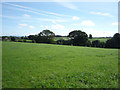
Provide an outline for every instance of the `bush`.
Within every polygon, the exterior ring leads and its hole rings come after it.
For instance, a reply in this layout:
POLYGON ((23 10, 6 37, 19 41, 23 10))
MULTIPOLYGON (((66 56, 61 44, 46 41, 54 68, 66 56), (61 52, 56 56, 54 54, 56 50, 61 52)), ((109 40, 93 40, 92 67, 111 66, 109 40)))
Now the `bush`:
POLYGON ((86 46, 91 47, 92 43, 88 40, 86 43, 86 46))
POLYGON ((110 39, 106 41, 105 47, 108 48, 120 48, 120 34, 119 33, 115 33, 117 34, 113 34, 115 35, 110 39))
POLYGON ((100 42, 100 48, 104 48, 105 46, 105 42, 100 42))
POLYGON ((23 41, 19 39, 18 42, 22 42, 23 41))
POLYGON ((15 37, 11 37, 11 41, 16 41, 16 38, 15 37))
POLYGON ((100 41, 98 40, 94 40, 96 41, 92 41, 92 47, 100 47, 100 41))
POLYGON ((36 43, 36 41, 34 40, 32 40, 32 43, 36 43))
POLYGON ((64 40, 63 43, 63 45, 72 45, 72 44, 71 40, 64 40))
POLYGON ((62 45, 63 45, 64 40, 62 38, 61 40, 57 40, 57 44, 62 45))
POLYGON ((23 42, 26 42, 26 39, 24 39, 23 42))

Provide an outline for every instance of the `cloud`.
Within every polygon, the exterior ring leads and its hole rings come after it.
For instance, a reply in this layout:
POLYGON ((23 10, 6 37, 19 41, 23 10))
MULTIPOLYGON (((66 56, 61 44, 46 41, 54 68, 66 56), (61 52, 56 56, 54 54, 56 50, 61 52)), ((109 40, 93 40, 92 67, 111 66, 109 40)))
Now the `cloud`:
POLYGON ((98 15, 105 16, 113 16, 109 13, 105 13, 101 12, 90 12, 90 14, 98 15))
POLYGON ((61 2, 61 0, 54 0, 55 2, 67 8, 74 10, 78 10, 78 7, 76 6, 71 2, 68 1, 70 0, 64 0, 64 2, 61 2))
POLYGON ((116 26, 120 25, 120 23, 116 22, 113 22, 112 25, 115 26, 116 26))
MULTIPOLYGON (((53 16, 51 17, 55 16, 59 16, 57 17, 62 16, 70 16, 68 15, 61 14, 53 12, 51 12, 42 10, 38 9, 40 10, 32 8, 20 5, 8 3, 4 3, 11 6, 17 7, 16 10, 26 11, 29 12, 42 15, 49 16, 53 16)), ((14 9, 15 9, 15 8, 14 7, 14 9)))
POLYGON ((60 24, 54 24, 50 25, 49 26, 47 25, 41 25, 39 26, 43 29, 45 29, 58 30, 64 30, 65 28, 65 26, 60 24))
POLYGON ((72 20, 78 20, 81 19, 77 16, 74 16, 73 15, 72 20))
POLYGON ((31 25, 27 27, 31 28, 29 29, 34 29, 35 27, 31 25))
POLYGON ((35 27, 31 25, 25 24, 18 24, 19 28, 23 28, 26 27, 30 29, 34 29, 35 27))
POLYGON ((49 29, 51 28, 47 25, 41 25, 39 26, 43 29, 49 29))
POLYGON ((50 22, 55 24, 55 23, 68 22, 68 20, 66 19, 58 18, 54 19, 44 18, 38 18, 35 20, 45 21, 50 22))
POLYGON ((39 18, 31 17, 31 16, 27 14, 23 14, 21 18, 21 16, 5 16, 5 15, 0 17, 4 18, 13 19, 20 21, 27 22, 38 22, 43 21, 52 23, 56 24, 54 23, 60 23, 69 22, 69 19, 57 18, 39 18))
POLYGON ((20 27, 24 27, 28 26, 28 24, 19 24, 20 27))
POLYGON ((27 14, 23 14, 23 17, 31 17, 31 16, 27 14))
POLYGON ((54 24, 56 25, 51 25, 51 29, 58 30, 62 30, 66 27, 64 25, 58 24, 54 24))
POLYGON ((95 26, 95 23, 94 22, 90 20, 85 20, 87 21, 82 21, 80 24, 80 25, 85 26, 95 26))
POLYGON ((96 29, 88 27, 86 27, 83 29, 88 35, 91 34, 92 34, 93 37, 106 37, 113 36, 113 35, 117 30, 110 31, 112 30, 107 31, 103 29, 102 30, 99 28, 96 29))
POLYGON ((33 20, 40 21, 45 21, 55 23, 64 22, 68 22, 68 20, 67 19, 63 19, 63 17, 57 17, 60 16, 66 16, 71 18, 71 16, 70 15, 66 15, 52 12, 40 10, 28 7, 20 5, 9 3, 4 3, 11 6, 12 6, 14 7, 10 7, 10 8, 22 11, 29 12, 36 14, 45 16, 50 17, 50 16, 53 18, 38 18, 30 17, 32 16, 26 13, 21 16, 23 17, 16 16, 18 17, 14 16, 5 16, 5 18, 16 19, 21 19, 19 20, 25 19, 23 21, 25 21, 26 19, 27 23, 29 19, 29 21, 35 21, 33 20))

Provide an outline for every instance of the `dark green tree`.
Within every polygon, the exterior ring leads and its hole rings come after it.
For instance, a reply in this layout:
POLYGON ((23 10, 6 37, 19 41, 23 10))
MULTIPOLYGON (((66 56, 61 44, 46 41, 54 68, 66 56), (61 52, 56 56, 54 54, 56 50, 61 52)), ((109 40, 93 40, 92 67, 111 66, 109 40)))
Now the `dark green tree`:
POLYGON ((55 35, 52 31, 48 30, 44 30, 38 34, 36 38, 35 36, 35 41, 38 43, 52 43, 53 41, 53 39, 55 35))
POLYGON ((30 35, 29 34, 28 39, 33 40, 34 40, 36 36, 34 35, 30 35))
POLYGON ((16 41, 16 38, 15 37, 11 37, 11 41, 16 41))
POLYGON ((108 48, 120 48, 120 34, 119 33, 115 33, 113 37, 110 39, 106 41, 105 47, 108 48))
POLYGON ((89 39, 92 39, 92 34, 89 34, 89 39))
POLYGON ((105 46, 105 42, 100 42, 100 48, 104 48, 105 46))
POLYGON ((69 37, 71 38, 71 43, 76 46, 85 46, 88 39, 88 35, 84 32, 80 30, 75 30, 71 32, 70 32, 68 36, 69 37))
POLYGON ((92 47, 100 47, 100 41, 98 40, 94 40, 96 41, 92 41, 92 47))
POLYGON ((90 40, 89 39, 86 43, 86 46, 91 47, 92 44, 90 40))

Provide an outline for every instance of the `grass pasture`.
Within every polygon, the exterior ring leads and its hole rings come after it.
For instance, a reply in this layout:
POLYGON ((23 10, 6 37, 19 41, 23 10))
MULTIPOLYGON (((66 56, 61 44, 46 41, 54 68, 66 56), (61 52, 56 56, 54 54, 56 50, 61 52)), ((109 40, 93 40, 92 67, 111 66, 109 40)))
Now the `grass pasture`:
POLYGON ((69 37, 54 37, 54 41, 61 40, 69 40, 69 37))
MULTIPOLYGON (((101 42, 105 42, 109 39, 111 38, 93 38, 88 40, 92 41, 90 42, 97 40, 99 40, 101 42)), ((69 40, 71 38, 67 37, 56 37, 55 36, 54 41, 61 40, 69 40)))
POLYGON ((88 40, 92 41, 99 40, 101 42, 105 42, 109 39, 111 38, 93 38, 88 40))
POLYGON ((2 61, 3 83, 2 81, 3 88, 117 88, 118 86, 118 50, 116 49, 93 48, 89 47, 71 46, 45 44, 27 43, 15 42, 3 42, 3 46, 2 61))

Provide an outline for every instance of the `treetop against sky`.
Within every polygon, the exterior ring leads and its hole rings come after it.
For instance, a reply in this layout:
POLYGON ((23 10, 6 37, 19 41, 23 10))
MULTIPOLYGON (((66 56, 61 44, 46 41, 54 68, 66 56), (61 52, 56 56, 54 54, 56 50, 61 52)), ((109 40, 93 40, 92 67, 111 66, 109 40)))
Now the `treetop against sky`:
POLYGON ((118 32, 118 3, 116 2, 4 2, 0 4, 1 6, 2 4, 2 16, 1 14, 3 27, 3 34, 1 35, 7 35, 22 36, 34 34, 37 34, 43 30, 48 29, 52 31, 57 35, 68 35, 69 33, 70 32, 74 30, 81 30, 87 33, 87 34, 91 34, 95 37, 101 37, 112 36, 116 33, 118 32))

